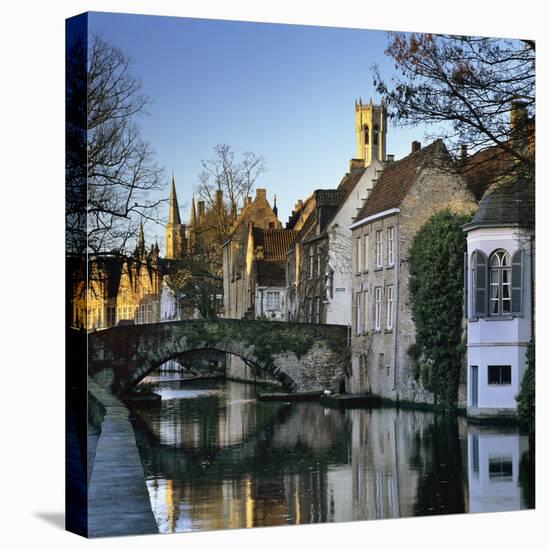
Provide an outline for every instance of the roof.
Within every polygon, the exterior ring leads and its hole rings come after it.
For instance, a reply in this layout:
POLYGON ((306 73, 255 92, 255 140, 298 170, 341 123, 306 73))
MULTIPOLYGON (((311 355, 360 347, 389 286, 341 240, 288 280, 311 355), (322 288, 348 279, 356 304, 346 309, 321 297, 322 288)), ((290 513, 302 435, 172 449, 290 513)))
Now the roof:
POLYGON ((449 153, 441 139, 435 141, 428 146, 412 153, 400 160, 387 164, 364 205, 357 215, 356 221, 392 208, 399 207, 405 197, 417 179, 423 169, 436 163, 445 162, 452 162, 449 153))
POLYGON ((509 153, 499 147, 490 147, 467 157, 460 170, 469 188, 472 192, 477 200, 480 200, 495 180, 508 170, 512 163, 509 153))
POLYGON ((285 261, 278 261, 258 260, 255 262, 257 277, 257 285, 260 286, 283 287, 286 285, 285 272, 285 261))
POLYGON ((176 192, 175 185, 174 177, 172 173, 170 194, 169 203, 169 208, 168 225, 177 225, 181 224, 180 214, 179 209, 176 192))
POLYGON ((284 229, 266 229, 264 232, 264 258, 268 260, 284 260, 287 252, 296 237, 298 233, 297 231, 284 229))
POLYGON ((298 236, 298 231, 278 228, 274 229, 266 229, 254 227, 253 231, 254 247, 263 247, 264 259, 272 261, 279 260, 284 260, 287 252, 294 240, 298 236))
POLYGON ((321 189, 315 191, 316 199, 316 207, 338 207, 346 194, 346 190, 344 189, 326 189, 328 190, 321 189))
POLYGON ((535 191, 534 178, 519 176, 510 181, 505 181, 494 187, 480 202, 479 207, 472 221, 462 227, 467 231, 478 227, 517 226, 528 228, 533 228, 535 223, 535 191))

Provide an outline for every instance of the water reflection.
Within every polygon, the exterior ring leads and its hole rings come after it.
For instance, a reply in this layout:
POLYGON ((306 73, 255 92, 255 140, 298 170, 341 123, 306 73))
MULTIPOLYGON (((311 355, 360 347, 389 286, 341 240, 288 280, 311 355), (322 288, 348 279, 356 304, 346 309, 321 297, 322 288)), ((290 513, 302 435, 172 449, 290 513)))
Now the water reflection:
POLYGON ((532 483, 532 474, 524 467, 519 471, 519 461, 528 455, 528 440, 516 432, 468 427, 463 419, 444 420, 430 413, 384 409, 339 411, 324 408, 317 403, 287 403, 257 402, 254 386, 223 381, 180 382, 158 380, 154 389, 164 397, 159 407, 134 407, 132 419, 146 474, 151 501, 161 532, 168 532, 356 520, 478 511, 515 510, 532 506, 534 501, 524 486, 532 483))

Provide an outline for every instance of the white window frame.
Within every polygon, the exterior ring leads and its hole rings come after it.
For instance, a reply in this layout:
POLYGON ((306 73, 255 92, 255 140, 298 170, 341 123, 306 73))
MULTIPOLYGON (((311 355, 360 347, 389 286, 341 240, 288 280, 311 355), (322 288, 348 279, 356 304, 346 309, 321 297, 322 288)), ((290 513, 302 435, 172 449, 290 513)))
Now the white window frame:
POLYGON ((313 279, 314 277, 314 245, 310 244, 309 247, 309 271, 308 275, 309 279, 313 279))
POLYGON ((392 226, 387 229, 388 247, 388 265, 390 266, 394 266, 394 226, 392 226))
POLYGON ((369 234, 365 234, 363 237, 363 254, 362 258, 363 260, 363 264, 362 268, 364 272, 368 271, 369 265, 369 234))
POLYGON ((355 247, 356 255, 356 272, 358 275, 361 271, 362 267, 362 245, 361 238, 359 235, 356 239, 355 247))
POLYGON ((280 291, 266 291, 266 311, 276 311, 280 310, 281 306, 280 291))
POLYGON ((387 286, 387 306, 386 315, 387 313, 386 326, 387 330, 393 330, 393 324, 394 302, 394 285, 387 286))
POLYGON ((355 293, 355 331, 356 335, 361 335, 362 313, 362 307, 361 292, 359 291, 355 293))
POLYGON ((382 294, 382 287, 376 287, 375 290, 374 314, 374 326, 376 331, 381 331, 381 316, 382 294))
POLYGON ((383 240, 382 236, 383 236, 382 230, 377 230, 376 233, 376 268, 382 268, 383 264, 383 240))
POLYGON ((364 333, 366 334, 368 330, 368 291, 364 289, 363 294, 363 301, 364 317, 363 321, 364 333))

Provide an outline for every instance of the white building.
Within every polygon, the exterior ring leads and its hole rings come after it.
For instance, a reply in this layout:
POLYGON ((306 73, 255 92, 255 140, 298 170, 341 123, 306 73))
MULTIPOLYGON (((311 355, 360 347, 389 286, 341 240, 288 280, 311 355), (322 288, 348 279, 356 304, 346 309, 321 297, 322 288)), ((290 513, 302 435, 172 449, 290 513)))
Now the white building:
POLYGON ((160 322, 176 321, 181 320, 181 314, 176 297, 176 293, 169 283, 169 277, 165 276, 162 281, 161 285, 160 306, 160 322))
POLYGON ((525 501, 519 481, 520 465, 521 458, 528 449, 528 438, 516 432, 493 431, 488 427, 475 426, 468 429, 468 478, 469 512, 473 513, 482 512, 498 512, 518 510, 529 507, 525 501))
POLYGON ((353 280, 352 261, 352 233, 349 227, 350 222, 355 220, 358 213, 363 206, 383 169, 384 163, 374 158, 366 168, 351 168, 350 172, 346 179, 347 193, 345 198, 326 229, 329 237, 328 244, 328 263, 326 271, 326 293, 325 297, 326 311, 326 324, 352 325, 352 311, 350 305, 352 301, 352 284, 353 280))
POLYGON ((519 179, 514 182, 499 185, 483 199, 473 220, 464 226, 467 237, 466 282, 466 301, 468 334, 467 353, 468 387, 467 409, 469 417, 479 419, 489 417, 516 417, 516 399, 526 367, 526 348, 532 336, 532 297, 534 266, 533 233, 526 228, 525 222, 533 214, 534 202, 533 185, 519 179))

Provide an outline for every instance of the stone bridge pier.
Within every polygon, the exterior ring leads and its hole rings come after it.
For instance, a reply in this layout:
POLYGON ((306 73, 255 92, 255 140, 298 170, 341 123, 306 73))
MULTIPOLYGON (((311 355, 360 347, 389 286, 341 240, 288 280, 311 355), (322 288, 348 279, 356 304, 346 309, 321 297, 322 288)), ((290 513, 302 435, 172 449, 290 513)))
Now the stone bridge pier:
POLYGON ((326 389, 336 392, 350 364, 350 353, 347 344, 347 327, 338 325, 319 325, 270 321, 219 319, 215 320, 191 320, 163 323, 118 327, 88 334, 88 372, 102 385, 119 395, 129 390, 165 362, 182 354, 199 350, 215 350, 236 355, 258 368, 264 369, 281 382, 289 392, 320 392, 326 389))

